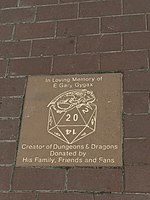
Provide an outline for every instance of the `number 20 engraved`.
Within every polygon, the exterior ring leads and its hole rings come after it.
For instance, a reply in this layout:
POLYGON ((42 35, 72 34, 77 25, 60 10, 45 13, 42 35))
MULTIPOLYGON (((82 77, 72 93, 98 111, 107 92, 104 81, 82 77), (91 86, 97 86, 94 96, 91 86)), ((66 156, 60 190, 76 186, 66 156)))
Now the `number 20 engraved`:
POLYGON ((71 116, 73 120, 74 121, 76 121, 74 122, 78 121, 79 117, 78 114, 74 114, 73 117, 70 115, 72 114, 68 114, 67 113, 66 118, 67 116, 66 121, 71 121, 71 116))

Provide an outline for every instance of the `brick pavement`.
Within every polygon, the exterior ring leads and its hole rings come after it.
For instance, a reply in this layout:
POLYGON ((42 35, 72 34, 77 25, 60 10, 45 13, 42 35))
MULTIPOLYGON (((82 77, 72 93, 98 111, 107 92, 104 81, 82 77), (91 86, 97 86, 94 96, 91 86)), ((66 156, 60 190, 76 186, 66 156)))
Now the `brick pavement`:
POLYGON ((85 200, 150 200, 150 87, 150 73, 149 69, 150 47, 150 0, 0 0, 0 153, 0 200, 85 200), (88 73, 91 72, 95 73, 108 72, 119 72, 123 73, 124 86, 124 146, 123 157, 124 165, 120 168, 52 168, 16 168, 15 165, 24 96, 25 92, 27 76, 29 75, 73 73, 88 73))

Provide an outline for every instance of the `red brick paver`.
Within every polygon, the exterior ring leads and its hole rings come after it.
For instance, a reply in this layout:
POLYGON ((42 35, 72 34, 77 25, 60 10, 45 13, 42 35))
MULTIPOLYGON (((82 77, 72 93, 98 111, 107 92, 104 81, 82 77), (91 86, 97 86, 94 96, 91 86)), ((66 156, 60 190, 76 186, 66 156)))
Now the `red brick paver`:
POLYGON ((150 116, 149 114, 147 115, 133 115, 125 116, 124 124, 125 126, 125 137, 132 138, 139 138, 143 137, 150 138, 150 133, 149 135, 150 129, 150 116))
POLYGON ((37 75, 46 74, 50 74, 51 68, 52 58, 50 57, 46 58, 32 58, 18 59, 14 59, 10 60, 9 67, 9 74, 13 76, 20 75, 37 75))
POLYGON ((55 23, 51 22, 53 23, 46 22, 48 23, 39 23, 33 24, 29 23, 28 25, 28 23, 24 24, 17 24, 16 27, 14 38, 18 40, 19 39, 31 39, 40 38, 49 37, 53 37, 55 33, 55 23))
POLYGON ((25 84, 25 79, 23 78, 12 78, 10 79, 0 79, 0 96, 17 96, 22 95, 24 94, 25 84))
POLYGON ((74 36, 81 35, 94 34, 98 34, 99 32, 99 19, 82 19, 78 20, 70 20, 62 21, 58 22, 57 31, 57 36, 74 36))
POLYGON ((29 169, 19 168, 15 170, 13 180, 13 189, 16 190, 62 190, 64 189, 65 181, 65 170, 61 169, 50 169, 52 170, 46 169, 29 169))
POLYGON ((0 145, 0 153, 1 151, 0 158, 0 164, 13 164, 15 158, 16 150, 16 143, 14 142, 1 142, 0 145))
POLYGON ((121 170, 115 169, 101 169, 97 170, 93 169, 77 169, 75 170, 73 169, 69 171, 68 178, 68 189, 73 190, 83 190, 87 191, 87 190, 92 191, 111 192, 109 191, 117 192, 122 191, 122 174, 121 170))
POLYGON ((0 120, 0 128, 1 126, 0 133, 0 140, 16 140, 18 135, 19 129, 19 123, 20 123, 19 119, 7 119, 3 120, 0 120))
POLYGON ((125 165, 141 165, 145 164, 149 165, 150 163, 150 158, 149 154, 150 150, 150 138, 149 140, 147 139, 136 139, 130 140, 132 139, 127 139, 126 141, 125 139, 124 148, 124 155, 125 165))
POLYGON ((1 104, 1 108, 0 117, 20 117, 21 113, 22 105, 22 98, 3 98, 1 104))
POLYGON ((14 192, 16 193, 0 193, 0 199, 5 200, 36 200, 36 194, 31 193, 27 192, 29 193, 22 192, 24 193, 18 193, 14 192))
POLYGON ((143 192, 149 192, 150 184, 150 167, 145 165, 141 166, 129 166, 125 168, 125 191, 128 192, 137 192, 135 193, 140 192, 138 193, 143 192))
POLYGON ((121 14, 121 1, 119 0, 105 0, 107 1, 94 2, 88 3, 84 3, 80 4, 80 17, 96 17, 108 15, 114 15, 121 14))
POLYGON ((39 7, 37 11, 37 16, 36 20, 39 21, 53 20, 66 19, 73 19, 77 17, 77 5, 73 4, 69 4, 65 5, 58 5, 43 7, 39 7))
POLYGON ((19 9, 15 8, 17 9, 12 8, 14 9, 10 9, 2 10, 0 12, 0 23, 16 23, 25 22, 29 22, 33 21, 35 12, 35 9, 33 8, 17 8, 19 9))
POLYGON ((18 0, 10 0, 12 1, 8 0, 1 0, 0 3, 0 8, 7 8, 12 7, 16 7, 17 5, 18 0))
POLYGON ((136 93, 125 93, 124 96, 124 112, 127 113, 137 114, 138 113, 148 113, 149 109, 149 93, 138 92, 136 93))
POLYGON ((10 186, 12 174, 13 169, 11 168, 13 167, 0 167, 0 190, 3 191, 9 191, 10 190, 10 186))
POLYGON ((0 77, 4 77, 6 72, 6 61, 2 60, 0 60, 0 77))

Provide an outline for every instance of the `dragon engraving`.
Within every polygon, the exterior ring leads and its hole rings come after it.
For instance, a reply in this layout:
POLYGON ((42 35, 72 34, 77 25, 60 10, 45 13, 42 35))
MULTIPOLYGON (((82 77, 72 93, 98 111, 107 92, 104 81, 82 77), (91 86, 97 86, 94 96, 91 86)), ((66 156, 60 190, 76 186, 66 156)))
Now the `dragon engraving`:
POLYGON ((90 108, 91 108, 90 104, 95 101, 95 94, 94 96, 93 91, 89 91, 86 89, 73 89, 75 90, 70 90, 62 93, 56 97, 49 103, 48 107, 51 106, 55 109, 57 113, 60 113, 65 112, 71 109, 76 106, 79 107, 83 106, 81 105, 85 105, 90 108))

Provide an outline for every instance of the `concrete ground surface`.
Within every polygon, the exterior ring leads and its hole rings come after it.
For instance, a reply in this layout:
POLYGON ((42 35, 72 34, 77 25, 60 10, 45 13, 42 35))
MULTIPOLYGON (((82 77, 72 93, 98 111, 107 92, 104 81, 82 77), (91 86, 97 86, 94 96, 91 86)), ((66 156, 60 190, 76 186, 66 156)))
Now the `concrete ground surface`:
POLYGON ((150 0, 0 0, 0 200, 150 200, 150 72, 149 68, 150 48, 150 0), (93 168, 63 168, 59 167, 55 168, 31 168, 15 167, 24 98, 27 79, 28 75, 34 75, 87 73, 115 72, 119 72, 123 73, 124 95, 123 130, 124 134, 123 157, 123 167, 113 168, 105 167, 93 168))

